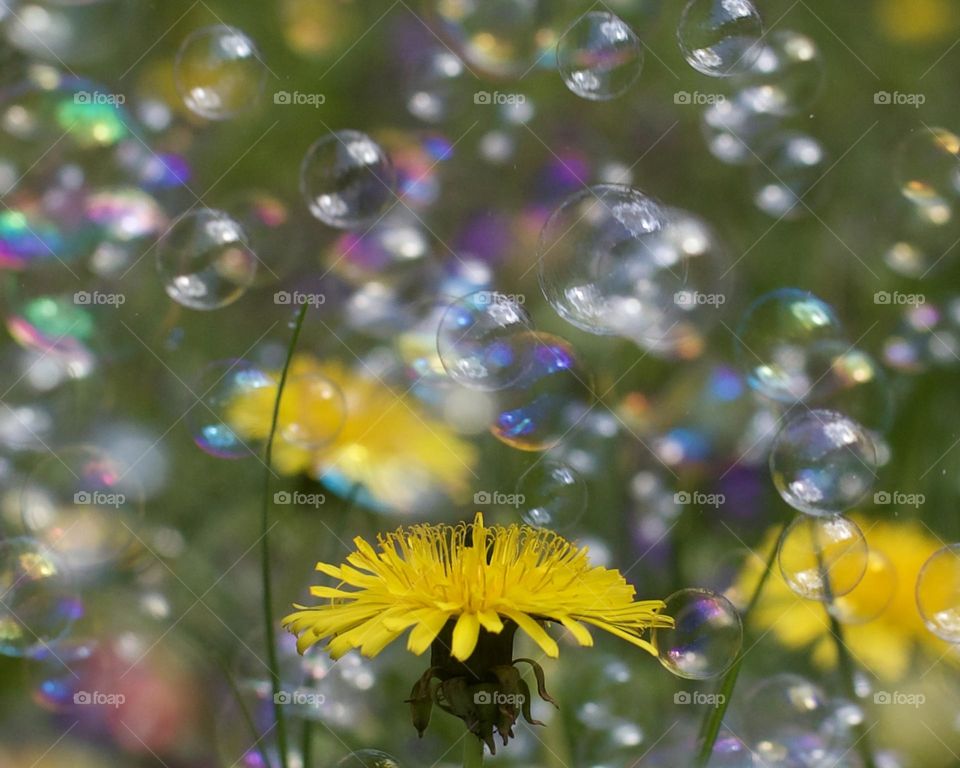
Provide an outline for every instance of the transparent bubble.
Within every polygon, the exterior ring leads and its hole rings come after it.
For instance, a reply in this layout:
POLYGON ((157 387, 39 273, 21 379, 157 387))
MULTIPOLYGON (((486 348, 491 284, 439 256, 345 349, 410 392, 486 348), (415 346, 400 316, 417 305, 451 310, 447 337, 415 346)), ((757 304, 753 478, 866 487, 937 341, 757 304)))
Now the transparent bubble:
POLYGON ((942 309, 935 304, 929 303, 911 306, 904 311, 903 319, 893 334, 884 341, 883 359, 889 365, 899 371, 910 373, 920 373, 934 366, 955 366, 960 355, 960 301, 954 299, 951 304, 942 309))
POLYGON ((811 515, 835 515, 853 508, 867 497, 876 483, 877 457, 874 441, 862 426, 848 417, 835 411, 816 409, 796 414, 784 426, 777 435, 772 446, 769 465, 773 482, 784 501, 794 508, 811 515))
POLYGON ((442 317, 438 328, 437 349, 442 366, 454 381, 471 388, 491 391, 505 388, 516 383, 531 366, 531 360, 523 354, 527 351, 517 340, 532 330, 532 321, 522 304, 514 297, 491 291, 478 291, 453 302, 442 317))
POLYGON ((256 451, 246 434, 257 432, 261 425, 270 423, 276 391, 276 381, 265 372, 243 360, 229 359, 208 364, 190 386, 195 398, 185 418, 195 443, 202 451, 217 458, 234 459, 247 457, 256 451), (237 406, 241 402, 249 404, 249 410, 242 410, 237 406))
POLYGON ((598 185, 575 193, 554 211, 544 226, 538 242, 539 278, 544 296, 561 317, 582 330, 597 334, 615 334, 627 327, 635 333, 662 321, 664 307, 673 304, 674 293, 684 285, 685 265, 675 247, 661 250, 662 232, 667 227, 668 213, 663 206, 636 189, 615 185, 598 185))
POLYGON ((548 460, 536 464, 521 476, 517 486, 517 493, 521 498, 522 518, 529 525, 559 530, 568 529, 578 521, 586 509, 588 494, 587 483, 573 468, 562 463, 548 460))
POLYGON ((281 439, 293 446, 308 449, 316 448, 332 441, 341 431, 346 421, 347 409, 344 395, 338 386, 321 374, 314 372, 303 372, 289 377, 285 384, 278 416, 278 432, 281 439))
POLYGON ((743 633, 740 615, 727 598, 719 594, 704 589, 683 589, 666 598, 663 613, 674 618, 674 628, 656 628, 653 633, 653 640, 661 664, 677 677, 700 680, 719 676, 731 666, 741 649, 743 633))
POLYGON ((789 588, 804 599, 828 601, 851 593, 862 579, 866 571, 869 559, 867 545, 862 532, 856 524, 842 516, 830 517, 814 517, 800 515, 793 520, 784 533, 779 545, 778 560, 781 573, 789 588))
POLYGON ((0 655, 33 657, 50 643, 64 636, 83 611, 72 577, 55 553, 38 541, 23 536, 0 541, 0 639, 0 655))
POLYGON ((291 271, 302 254, 303 242, 300 236, 301 229, 293 219, 289 207, 285 201, 272 193, 260 190, 245 190, 227 198, 222 208, 241 228, 251 249, 257 256, 258 265, 253 284, 259 286, 274 284, 291 271))
POLYGON ((58 555, 74 573, 93 571, 107 565, 129 560, 137 551, 139 543, 137 532, 143 512, 143 494, 138 485, 129 478, 125 478, 122 465, 100 449, 88 446, 73 446, 58 450, 40 461, 29 476, 21 491, 20 507, 24 526, 29 533, 58 555))
POLYGON ((916 585, 916 601, 922 619, 929 630, 938 637, 950 643, 960 643, 960 544, 951 544, 935 552, 924 564, 920 571, 916 585))
POLYGON ((794 220, 805 216, 813 202, 812 193, 828 169, 828 155, 820 142, 811 136, 797 132, 788 132, 777 137, 763 147, 759 155, 759 161, 754 170, 752 182, 754 202, 758 209, 770 216, 779 219, 794 220))
POLYGON ((562 36, 557 46, 557 64, 565 84, 575 94, 588 100, 610 100, 625 93, 639 76, 643 65, 644 53, 639 39, 626 23, 612 13, 600 11, 592 11, 580 17, 562 36))
POLYGON ((224 212, 201 207, 186 214, 177 220, 158 246, 156 257, 157 268, 167 295, 178 303, 194 310, 214 310, 228 305, 238 300, 254 282, 258 263, 256 255, 249 246, 246 234, 238 223, 224 212))
POLYGON ((820 765, 846 765, 847 761, 835 754, 830 760, 830 753, 836 746, 836 732, 830 718, 832 711, 830 700, 819 686, 797 675, 784 673, 772 676, 751 688, 741 700, 747 709, 743 712, 743 723, 740 734, 755 753, 758 765, 802 767, 820 765))
POLYGON ((427 53, 415 66, 408 83, 407 109, 415 117, 427 123, 440 123, 447 119, 462 105, 457 98, 460 91, 465 70, 463 63, 458 57, 449 51, 442 49, 427 53))
POLYGON ((780 129, 780 119, 770 114, 756 112, 740 93, 730 98, 719 99, 704 108, 701 117, 701 128, 711 154, 720 161, 732 165, 752 165, 758 161, 759 154, 780 129))
POLYGON ((781 116, 795 115, 809 108, 817 99, 822 89, 825 71, 824 63, 819 50, 814 40, 799 32, 778 29, 765 36, 760 44, 758 54, 747 72, 738 83, 742 99, 753 111, 781 116))
POLYGON ((397 759, 386 753, 378 750, 368 749, 361 749, 342 759, 336 764, 336 768, 401 768, 401 764, 397 759))
POLYGON ((882 366, 867 352, 850 346, 846 341, 823 341, 811 345, 806 355, 810 385, 803 399, 812 407, 829 409, 845 414, 868 429, 882 432, 889 428, 893 415, 893 396, 888 378, 882 366))
POLYGON ((677 35, 681 50, 688 64, 703 74, 714 77, 725 77, 745 72, 752 66, 760 51, 760 39, 763 34, 762 20, 755 6, 748 0, 690 0, 684 10, 678 26, 677 35))
POLYGON ((565 10, 564 6, 550 0, 490 0, 469 3, 431 0, 431 7, 442 28, 470 68, 499 77, 519 77, 537 66, 548 67, 554 62, 551 53, 558 39, 558 25, 565 10))
POLYGON ((943 127, 923 127, 907 137, 900 146, 896 159, 896 173, 902 194, 911 200, 921 203, 953 204, 960 193, 960 136, 943 127))
POLYGON ((893 599, 898 583, 896 569, 888 557, 879 550, 870 549, 865 572, 861 580, 849 593, 835 598, 828 608, 838 621, 847 624, 861 624, 869 622, 883 614, 893 599))
POLYGON ((737 357, 750 385, 766 397, 782 402, 792 403, 806 398, 825 371, 811 370, 812 349, 817 343, 843 341, 843 330, 839 320, 830 306, 809 292, 793 289, 781 289, 761 296, 746 311, 737 330, 737 357))
POLYGON ((329 226, 340 228, 357 228, 374 222, 395 194, 395 173, 392 163, 381 147, 364 133, 352 130, 342 130, 321 137, 308 150, 300 168, 300 190, 312 215, 329 226))
POLYGON ((252 108, 260 98, 266 83, 268 70, 253 41, 239 29, 224 25, 214 25, 196 30, 186 37, 180 47, 174 65, 174 75, 176 86, 187 107, 196 114, 211 120, 226 120, 252 108))
POLYGON ((542 451, 555 447, 571 430, 571 413, 578 413, 593 400, 589 374, 583 369, 571 344, 562 338, 543 333, 523 333, 516 336, 516 348, 520 359, 529 361, 529 365, 521 377, 510 387, 498 393, 497 414, 490 430, 494 437, 511 447, 527 451, 542 451))
POLYGON ((896 202, 886 214, 890 223, 888 233, 893 239, 883 247, 882 255, 885 265, 899 274, 919 280, 954 263, 953 247, 960 237, 956 204, 952 201, 944 201, 934 196, 928 199, 905 197, 898 194, 896 202))

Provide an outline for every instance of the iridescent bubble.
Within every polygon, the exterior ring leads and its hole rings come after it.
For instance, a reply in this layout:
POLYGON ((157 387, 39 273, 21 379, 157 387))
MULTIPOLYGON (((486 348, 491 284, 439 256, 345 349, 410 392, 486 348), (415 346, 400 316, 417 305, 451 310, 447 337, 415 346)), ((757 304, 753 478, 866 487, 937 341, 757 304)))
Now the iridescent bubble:
POLYGON ((866 571, 869 558, 867 545, 861 529, 850 520, 842 516, 828 517, 813 517, 799 514, 788 526, 779 542, 778 559, 781 574, 790 589, 802 598, 828 602, 852 592, 861 581, 866 571))
POLYGON ((936 203, 954 205, 960 192, 960 136, 943 127, 926 127, 919 129, 904 140, 899 149, 896 160, 896 173, 902 194, 913 201, 920 203, 936 203))
POLYGON ((763 34, 762 20, 755 6, 748 0, 690 0, 684 10, 678 26, 677 35, 680 48, 688 64, 703 74, 714 77, 725 77, 745 72, 752 66, 760 51, 760 40, 763 34))
POLYGON ((749 69, 740 82, 740 96, 753 111, 781 116, 793 115, 808 109, 816 100, 822 88, 825 69, 820 52, 814 40, 799 32, 778 29, 765 36, 759 48, 759 52, 749 69))
POLYGON ((740 365, 752 387, 765 396, 781 402, 791 403, 805 398, 825 371, 811 370, 811 348, 817 343, 843 341, 842 325, 831 307, 811 293, 795 289, 779 289, 757 299, 747 310, 740 323, 736 334, 738 342, 736 350, 740 365))
POLYGON ((862 624, 872 621, 882 615, 890 604, 897 589, 898 582, 896 569, 890 559, 879 550, 869 549, 865 573, 861 580, 849 593, 835 598, 827 609, 843 624, 862 624))
POLYGON ((960 325, 960 303, 955 298, 946 311, 931 303, 912 306, 905 310, 903 318, 895 332, 884 341, 883 359, 889 365, 899 371, 910 373, 920 373, 932 366, 955 365, 960 357, 960 335, 957 330, 960 325))
POLYGON ((701 127, 709 150, 714 157, 724 163, 734 165, 751 165, 756 163, 760 152, 780 129, 780 119, 770 114, 756 112, 740 93, 730 98, 718 99, 704 108, 701 117, 701 127))
POLYGON ((639 39, 626 23, 612 13, 601 11, 591 11, 580 17, 562 36, 557 46, 557 65, 565 84, 575 94, 588 100, 609 100, 621 95, 629 89, 639 76, 643 65, 644 53, 639 39))
POLYGON ((812 202, 810 194, 826 173, 828 160, 826 151, 820 142, 811 136, 797 132, 788 132, 777 137, 764 147, 759 154, 759 161, 754 170, 752 183, 754 202, 758 209, 770 216, 779 219, 794 220, 805 216, 812 202))
POLYGON ((675 262, 676 253, 670 253, 662 264, 656 249, 659 234, 666 226, 668 213, 660 204, 637 189, 615 185, 599 185, 574 193, 554 211, 544 226, 538 242, 539 280, 544 296, 561 317, 582 330, 597 334, 616 334, 627 321, 635 331, 661 320, 662 308, 673 301, 674 289, 683 285, 682 265, 675 262))
POLYGON ((431 0, 431 7, 444 32, 448 34, 458 52, 470 67, 497 77, 518 77, 537 66, 546 67, 553 65, 553 57, 550 53, 558 40, 558 24, 565 10, 563 6, 549 0, 487 0, 473 3, 453 2, 449 0, 431 0))
POLYGON ((769 464, 773 482, 784 501, 797 510, 812 515, 834 515, 851 509, 864 500, 874 487, 878 464, 874 441, 862 426, 848 417, 835 411, 818 409, 804 411, 790 418, 774 439, 769 464))
POLYGON ((237 222, 224 212, 207 208, 200 208, 184 215, 174 223, 157 248, 156 265, 166 293, 177 303, 194 310, 214 310, 231 304, 239 299, 253 283, 257 272, 258 259, 248 243, 246 234, 237 222))
POLYGON ((522 475, 516 487, 523 520, 530 525, 558 530, 568 529, 578 521, 585 511, 588 498, 587 483, 573 468, 562 463, 546 460, 537 463, 522 475))
POLYGON ((366 134, 353 130, 341 130, 319 138, 308 150, 300 168, 300 190, 312 215, 329 226, 340 228, 356 228, 373 223, 390 200, 395 197, 395 173, 392 163, 381 147, 366 134))
POLYGON ((439 123, 449 118, 451 114, 463 105, 458 103, 457 98, 465 71, 463 63, 457 56, 445 49, 430 51, 417 62, 409 80, 407 103, 407 109, 415 117, 427 123, 439 123))
POLYGON ((868 429, 883 432, 889 428, 893 415, 893 395, 888 378, 883 368, 869 353, 851 346, 845 341, 828 341, 812 344, 807 353, 809 386, 805 400, 810 406, 841 412, 868 429))
POLYGON ((528 351, 518 340, 533 328, 532 321, 522 304, 514 297, 492 291, 478 291, 453 302, 443 316, 438 327, 437 348, 441 364, 453 380, 464 386, 488 391, 502 389, 516 383, 531 366, 531 360, 524 355, 528 351))
POLYGON ((245 235, 251 249, 257 255, 258 265, 253 285, 260 286, 276 283, 288 273, 301 256, 303 244, 299 222, 294 221, 287 203, 277 195, 263 190, 244 190, 225 201, 222 208, 239 226, 245 235))
POLYGON ((727 598, 722 595, 704 589, 683 589, 666 598, 663 613, 674 618, 675 626, 671 628, 656 628, 653 633, 653 640, 661 664, 673 674, 682 678, 700 680, 719 676, 731 666, 741 650, 743 633, 740 615, 727 598))
POLYGON ((64 636, 83 611, 72 577, 55 553, 38 541, 23 536, 0 541, 0 655, 29 658, 43 651, 48 645, 64 636))
POLYGON ((392 756, 382 751, 370 749, 361 749, 343 758, 336 764, 336 768, 401 768, 400 762, 392 756))
POLYGON ((278 416, 278 430, 280 438, 291 445, 306 449, 313 449, 331 442, 341 431, 346 421, 347 407, 343 393, 337 385, 318 372, 307 371, 293 374, 285 383, 278 416))
POLYGON ((38 463, 22 488, 20 502, 23 525, 26 531, 57 554, 73 572, 85 575, 110 564, 123 563, 135 554, 140 542, 137 533, 143 512, 143 494, 139 487, 123 476, 122 465, 100 449, 83 445, 59 449, 38 463))
POLYGON ((583 369, 571 344, 562 338, 542 333, 522 333, 515 337, 518 359, 528 361, 528 366, 520 378, 510 387, 499 392, 498 414, 489 430, 498 440, 511 447, 527 451, 542 451, 555 447, 571 430, 570 413, 582 413, 582 409, 593 400, 589 374, 583 369))
POLYGON ((195 443, 204 452, 219 458, 231 459, 244 458, 255 451, 241 436, 250 433, 249 425, 258 423, 262 418, 269 418, 276 393, 276 383, 272 377, 245 361, 233 359, 208 364, 191 385, 191 391, 196 399, 190 406, 186 419, 195 443), (238 401, 251 402, 251 397, 263 402, 263 412, 250 413, 238 412, 235 406, 238 401))
POLYGON ((887 214, 891 223, 888 234, 892 235, 893 241, 885 245, 882 254, 884 264, 899 274, 916 279, 920 279, 953 263, 953 247, 960 238, 956 204, 936 198, 906 197, 898 195, 896 203, 887 214))
POLYGON ((259 101, 265 86, 268 70, 252 40, 242 30, 225 25, 214 25, 193 31, 181 44, 174 65, 174 77, 177 88, 187 107, 193 112, 209 120, 226 120, 252 108, 259 101))
POLYGON ((936 636, 950 643, 960 643, 960 544, 950 544, 931 555, 920 570, 915 589, 918 609, 927 628, 936 636))

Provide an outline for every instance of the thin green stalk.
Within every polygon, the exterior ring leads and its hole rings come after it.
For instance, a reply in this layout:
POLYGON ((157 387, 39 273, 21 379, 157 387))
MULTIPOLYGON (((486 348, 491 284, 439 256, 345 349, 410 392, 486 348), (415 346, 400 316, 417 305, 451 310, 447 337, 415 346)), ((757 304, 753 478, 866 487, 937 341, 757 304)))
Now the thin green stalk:
POLYGON ((217 656, 218 662, 233 694, 242 717, 254 741, 256 749, 267 768, 271 767, 271 761, 266 751, 262 736, 259 732, 250 711, 245 702, 238 684, 227 664, 217 656))
MULTIPOLYGON (((827 609, 828 616, 830 623, 830 629, 838 655, 838 666, 848 700, 856 701, 857 697, 855 686, 855 666, 852 658, 844 642, 842 628, 835 616, 827 609)), ((863 762, 864 768, 876 768, 876 764, 870 744, 867 725, 862 721, 855 726, 854 731, 857 737, 856 746, 863 762)))
POLYGON ((484 747, 483 742, 472 734, 468 733, 464 740, 464 749, 463 768, 482 768, 484 756, 484 747))
POLYGON ((270 670, 273 695, 273 711, 276 722, 277 742, 281 768, 288 768, 287 737, 286 720, 278 695, 281 690, 274 618, 270 564, 269 530, 270 484, 272 469, 273 442, 279 418, 280 405, 294 351, 301 332, 308 305, 303 303, 297 316, 292 337, 287 349, 286 356, 282 370, 274 403, 270 430, 267 439, 264 456, 265 469, 261 513, 261 570, 263 613, 268 664, 270 670))
MULTIPOLYGON (((743 650, 722 679, 718 692, 720 696, 717 706, 709 710, 701 726, 700 735, 701 745, 696 764, 700 768, 705 768, 708 764, 726 712, 733 694, 745 654, 743 650)), ((789 523, 789 520, 783 527, 775 545, 772 549, 765 564, 762 574, 741 617, 745 630, 750 615, 759 601, 762 591, 771 573, 779 548, 779 542, 789 523)))

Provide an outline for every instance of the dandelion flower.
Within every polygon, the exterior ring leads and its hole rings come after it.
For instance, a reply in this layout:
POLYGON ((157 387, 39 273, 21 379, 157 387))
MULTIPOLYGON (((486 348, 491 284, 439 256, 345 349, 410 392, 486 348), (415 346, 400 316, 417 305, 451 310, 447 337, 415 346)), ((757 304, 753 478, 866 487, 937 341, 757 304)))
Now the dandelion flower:
MULTIPOLYGON (((655 655, 648 633, 652 628, 672 626, 672 619, 660 613, 665 604, 658 600, 635 601, 635 591, 618 571, 590 565, 588 551, 552 532, 523 525, 487 526, 479 512, 471 525, 412 525, 378 537, 378 550, 359 537, 354 540, 356 548, 339 567, 319 562, 315 569, 339 582, 338 586, 313 586, 310 594, 327 601, 314 607, 300 607, 284 619, 284 626, 297 636, 300 653, 325 639, 327 652, 336 659, 355 648, 372 657, 409 630, 407 649, 417 655, 431 649, 431 666, 414 688, 410 701, 418 731, 425 729, 432 701, 460 717, 493 751, 492 732, 496 727, 505 744, 520 710, 530 721, 527 688, 513 666, 513 636, 518 628, 528 635, 548 657, 558 657, 560 647, 543 626, 546 621, 560 623, 581 646, 593 645, 590 627, 610 633, 655 655)), ((540 668, 532 662, 542 697, 547 698, 540 668)))

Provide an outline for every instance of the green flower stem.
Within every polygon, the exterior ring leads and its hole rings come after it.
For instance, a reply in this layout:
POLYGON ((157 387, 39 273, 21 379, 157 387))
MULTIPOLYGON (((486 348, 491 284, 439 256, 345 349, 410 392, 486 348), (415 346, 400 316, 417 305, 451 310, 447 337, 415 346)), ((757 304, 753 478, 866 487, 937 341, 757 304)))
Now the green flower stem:
POLYGON ((483 742, 472 734, 468 733, 465 737, 464 742, 464 749, 463 768, 482 768, 484 756, 484 747, 483 742))
MULTIPOLYGON (((830 631, 833 638, 837 653, 839 669, 847 697, 852 703, 858 699, 855 688, 855 666, 850 653, 844 641, 842 627, 834 615, 827 609, 830 626, 830 631)), ((876 768, 876 764, 871 747, 866 724, 862 721, 853 729, 857 737, 856 746, 862 760, 864 768, 876 768)))
MULTIPOLYGON (((716 707, 708 711, 702 724, 700 732, 701 747, 696 760, 696 768, 705 768, 709 763, 722 722, 732 697, 745 654, 743 650, 722 679, 719 690, 722 697, 716 707)), ((741 615, 745 630, 748 619, 759 600, 763 589, 771 573, 779 548, 779 543, 790 522, 786 521, 766 561, 763 572, 745 609, 741 615)))
POLYGON ((294 351, 301 332, 308 305, 303 303, 297 316, 292 337, 288 347, 275 398, 270 429, 265 447, 264 460, 265 469, 261 513, 261 570, 263 614, 268 665, 270 670, 273 696, 273 710, 276 723, 277 743, 281 768, 288 768, 287 735, 285 715, 278 696, 281 690, 274 618, 270 564, 269 530, 270 484, 272 469, 273 442, 278 423, 280 405, 294 351))

